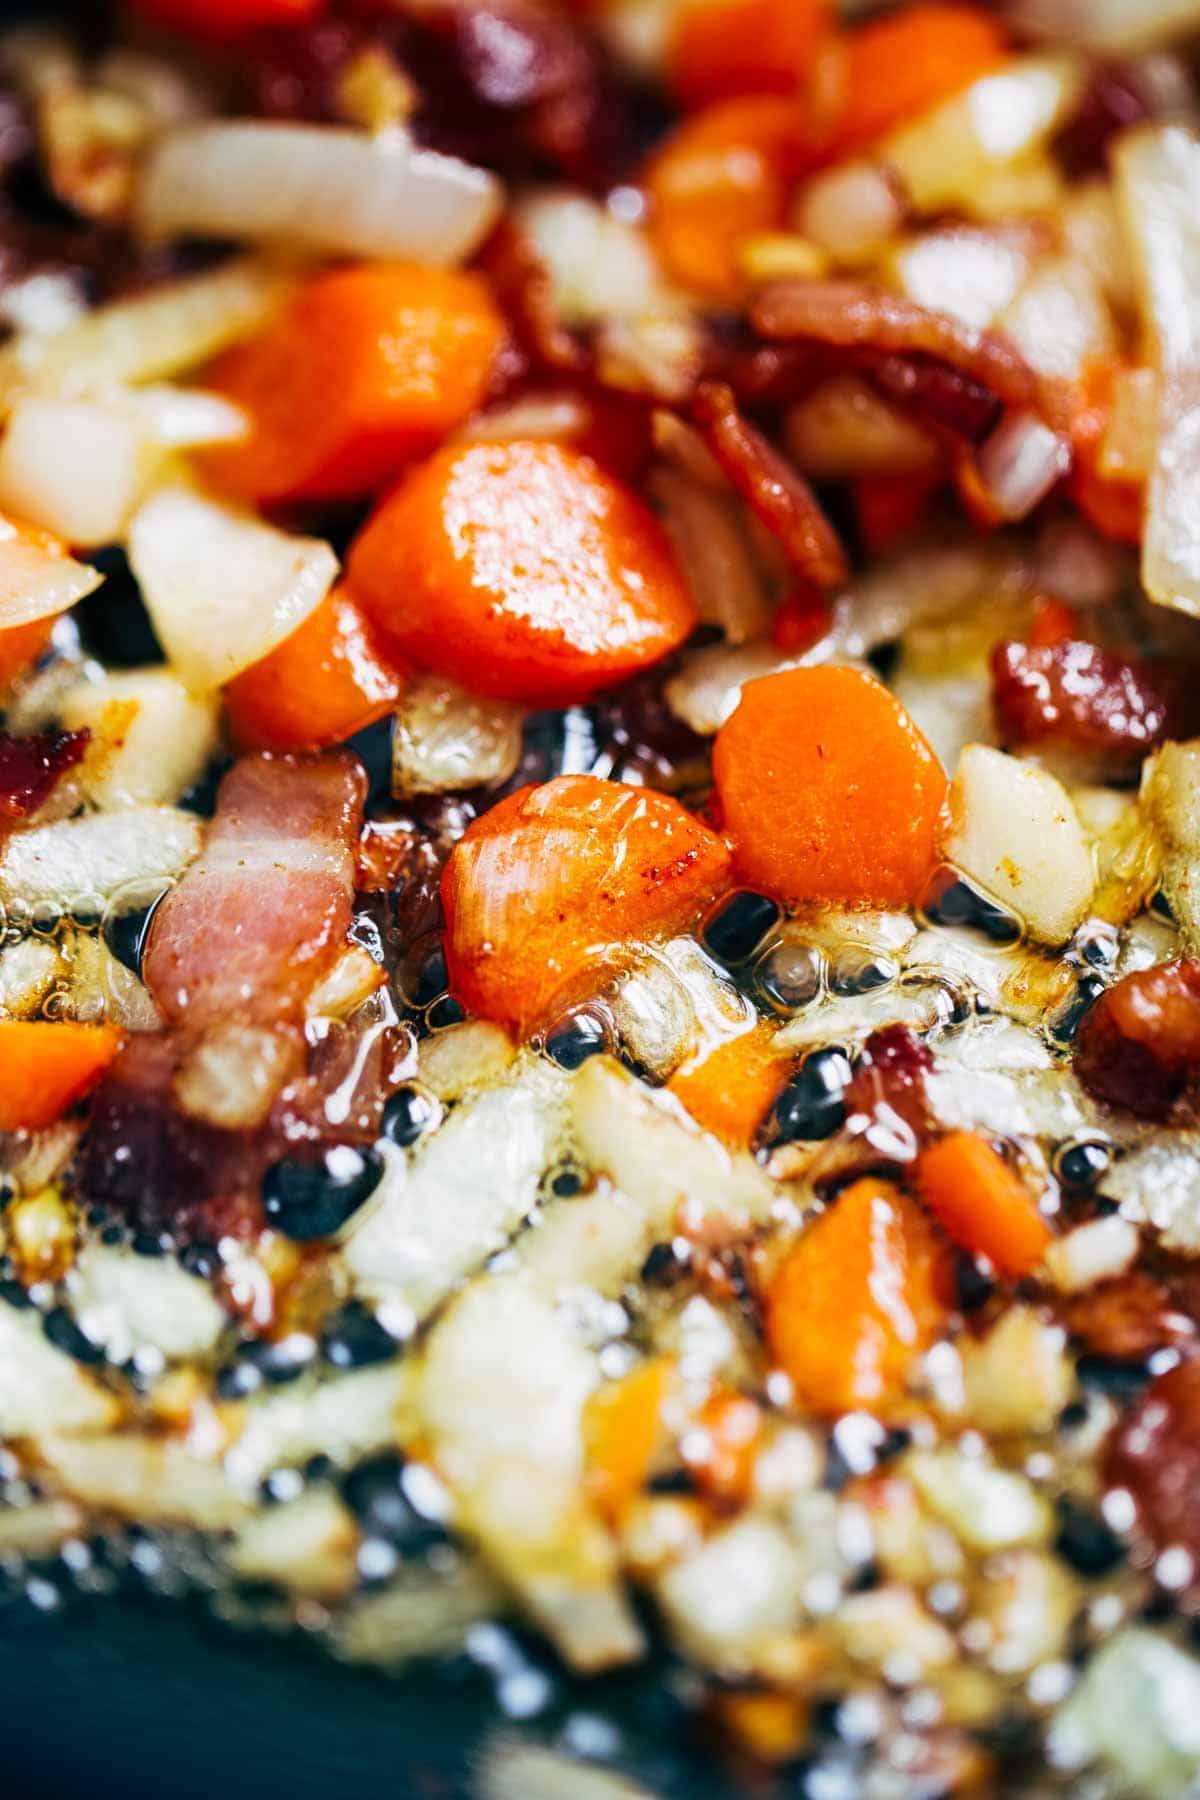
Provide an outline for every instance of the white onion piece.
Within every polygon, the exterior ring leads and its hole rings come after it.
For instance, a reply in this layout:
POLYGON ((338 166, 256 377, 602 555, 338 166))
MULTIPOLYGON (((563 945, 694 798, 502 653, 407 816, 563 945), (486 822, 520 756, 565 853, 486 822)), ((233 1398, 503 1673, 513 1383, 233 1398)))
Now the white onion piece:
POLYGON ((856 161, 816 176, 803 192, 795 211, 796 229, 840 264, 851 266, 870 261, 904 224, 905 208, 896 183, 883 166, 867 161, 856 161))
POLYGON ((1005 521, 1015 522, 1027 517, 1070 468, 1070 452, 1067 443, 1032 413, 1017 412, 1008 415, 978 452, 978 472, 998 513, 1005 521))
POLYGON ((765 635, 770 628, 772 613, 764 579, 743 525, 745 509, 727 487, 719 492, 675 469, 660 465, 651 472, 649 486, 690 586, 701 621, 720 627, 729 643, 740 644, 765 635))
POLYGON ((788 410, 785 427, 786 448, 798 467, 815 478, 844 479, 863 476, 923 473, 937 468, 941 459, 937 442, 910 417, 890 405, 860 377, 849 373, 831 377, 788 410))
POLYGON ((313 538, 290 536, 241 511, 210 500, 183 486, 158 491, 135 515, 129 532, 129 556, 154 626, 170 662, 188 686, 199 693, 217 688, 269 653, 302 623, 329 591, 339 567, 331 546, 313 538))
POLYGON ((665 296, 663 280, 648 237, 592 199, 568 190, 548 190, 532 195, 518 206, 515 216, 550 279, 556 310, 567 325, 581 325, 603 317, 637 316, 662 309, 665 296))
POLYGON ((1021 33, 1077 43, 1102 52, 1127 52, 1146 49, 1186 35, 1200 28, 1200 0, 1016 0, 1009 10, 1012 22, 1021 33))
POLYGON ((459 262, 475 250, 494 224, 502 203, 502 187, 492 174, 452 157, 417 147, 398 129, 373 136, 348 128, 252 121, 217 121, 183 128, 164 137, 152 151, 142 174, 135 210, 142 229, 150 239, 189 235, 288 243, 331 255, 410 258, 443 265, 459 262))
POLYGON ((98 571, 39 544, 6 519, 0 517, 0 630, 22 625, 61 614, 101 585, 103 578, 98 571))
POLYGON ((50 335, 28 332, 0 352, 0 404, 7 405, 24 388, 73 394, 92 394, 121 384, 155 381, 198 366, 235 341, 254 332, 271 316, 291 287, 293 278, 262 260, 248 258, 231 261, 210 272, 159 287, 149 293, 88 312, 67 327, 50 335))
POLYGON ((520 762, 524 711, 511 703, 475 695, 440 677, 431 675, 415 679, 404 693, 397 708, 393 747, 392 789, 396 797, 445 792, 477 786, 498 786, 512 776, 520 762))
POLYGON ((889 270, 903 293, 918 304, 944 312, 978 329, 988 328, 1019 291, 1045 239, 1036 226, 989 229, 961 224, 936 228, 904 243, 889 259, 889 270))
POLYGON ((1147 333, 1155 346, 1161 382, 1159 428, 1154 466, 1148 489, 1142 560, 1142 580, 1152 599, 1182 612, 1200 614, 1200 517, 1194 500, 1200 483, 1200 201, 1200 136, 1180 126, 1163 126, 1124 137, 1116 153, 1119 198, 1137 269, 1141 308, 1147 333))
POLYGON ((34 394, 17 400, 0 448, 0 506, 80 547, 96 547, 123 539, 130 516, 157 474, 161 453, 131 412, 87 400, 62 399, 34 394))
POLYGON ((66 730, 90 729, 94 740, 81 771, 82 790, 91 803, 105 810, 174 802, 198 780, 219 746, 218 706, 214 697, 194 695, 166 668, 151 667, 113 672, 82 680, 62 697, 60 719, 66 730))
POLYGON ((1045 259, 999 318, 999 326, 1037 372, 1070 380, 1080 377, 1089 361, 1111 356, 1117 348, 1117 335, 1104 293, 1090 271, 1066 256, 1045 259))

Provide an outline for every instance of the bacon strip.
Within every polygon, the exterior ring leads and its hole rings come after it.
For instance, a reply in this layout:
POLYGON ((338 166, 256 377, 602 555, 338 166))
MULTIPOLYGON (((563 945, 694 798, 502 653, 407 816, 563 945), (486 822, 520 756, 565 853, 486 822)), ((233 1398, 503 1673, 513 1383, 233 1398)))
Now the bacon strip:
POLYGON ((741 414, 731 388, 723 382, 701 382, 693 399, 692 416, 723 473, 763 525, 778 539, 786 557, 801 580, 828 591, 837 588, 848 578, 848 566, 841 544, 804 476, 741 414))
POLYGON ((15 738, 0 734, 0 826, 22 822, 35 814, 46 801, 61 778, 82 760, 91 733, 84 731, 15 738))
POLYGON ((143 965, 145 983, 170 1022, 200 1028, 219 1021, 283 1023, 299 1015, 307 994, 345 938, 351 917, 356 845, 361 823, 366 782, 357 758, 343 755, 318 758, 254 756, 239 762, 222 783, 206 850, 156 912, 143 965))
POLYGON ((990 390, 1004 405, 1047 412, 1046 386, 1005 336, 977 328, 866 283, 833 280, 783 282, 767 287, 756 297, 752 309, 752 323, 767 339, 805 339, 841 348, 933 356, 990 390))

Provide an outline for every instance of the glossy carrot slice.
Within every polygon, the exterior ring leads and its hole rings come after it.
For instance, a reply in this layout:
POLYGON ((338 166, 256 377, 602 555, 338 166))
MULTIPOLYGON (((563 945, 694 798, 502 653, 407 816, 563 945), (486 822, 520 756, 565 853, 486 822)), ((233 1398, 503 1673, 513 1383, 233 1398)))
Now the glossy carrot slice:
POLYGON ((670 796, 588 776, 563 776, 539 787, 522 789, 493 807, 470 826, 448 860, 441 888, 446 917, 445 944, 451 991, 469 1010, 522 1029, 551 1022, 554 1010, 576 998, 628 953, 629 945, 689 929, 729 881, 729 853, 722 840, 670 796))
POLYGON ((246 440, 210 450, 200 459, 210 479, 226 491, 255 502, 342 499, 376 492, 408 462, 427 453, 482 402, 505 328, 484 281, 476 275, 409 264, 351 266, 313 277, 259 335, 225 353, 210 369, 208 383, 248 412, 252 428, 246 440))
POLYGON ((736 868, 747 884, 790 902, 823 901, 847 905, 906 906, 914 902, 934 862, 934 833, 948 783, 936 757, 900 703, 876 680, 848 668, 822 666, 788 671, 748 683, 736 712, 718 734, 712 761, 723 822, 733 844, 736 868))
POLYGON ((727 1142, 746 1147, 786 1082, 792 1064, 773 1048, 776 1032, 770 1025, 762 1024, 735 1038, 725 1040, 675 1074, 667 1086, 700 1126, 727 1142))
POLYGON ((124 1034, 113 1026, 70 1022, 0 1020, 0 1131, 40 1130, 54 1123, 93 1087, 121 1049, 124 1034))
POLYGON ((351 550, 348 568, 351 590, 400 654, 477 692, 534 704, 565 705, 649 667, 679 645, 695 626, 695 607, 661 526, 640 500, 588 457, 552 441, 449 445, 411 473, 377 511, 351 550))
POLYGON ((802 1236, 777 1268, 766 1294, 765 1313, 768 1342, 773 1357, 790 1378, 798 1406, 822 1417, 862 1408, 886 1412, 902 1394, 909 1365, 934 1341, 944 1315, 939 1278, 939 1250, 930 1226, 918 1206, 893 1184, 867 1177, 848 1187, 802 1236))
POLYGON ((835 134, 839 153, 862 147, 946 100, 998 66, 1007 52, 1007 39, 998 21, 980 6, 932 3, 911 5, 861 26, 846 35, 845 104, 835 134))
POLYGON ((986 1256, 1000 1273, 1015 1279, 1033 1272, 1054 1235, 1028 1188, 982 1136, 969 1132, 953 1132, 922 1152, 917 1165, 917 1183, 923 1199, 949 1236, 969 1252, 986 1256))
POLYGON ((833 9, 828 0, 691 0, 677 13, 666 51, 665 80, 685 106, 692 107, 717 99, 759 93, 795 93, 809 81, 816 58, 832 27, 833 9))
POLYGON ((675 1379, 676 1367, 673 1357, 651 1357, 619 1380, 598 1388, 586 1404, 583 1424, 586 1468, 585 1485, 595 1505, 614 1524, 618 1524, 653 1472, 654 1463, 665 1436, 663 1409, 675 1379))
POLYGON ((344 587, 336 587, 288 639, 225 687, 224 698, 232 736, 240 749, 288 751, 319 748, 339 743, 386 714, 397 702, 404 682, 397 666, 383 651, 370 624, 344 587))

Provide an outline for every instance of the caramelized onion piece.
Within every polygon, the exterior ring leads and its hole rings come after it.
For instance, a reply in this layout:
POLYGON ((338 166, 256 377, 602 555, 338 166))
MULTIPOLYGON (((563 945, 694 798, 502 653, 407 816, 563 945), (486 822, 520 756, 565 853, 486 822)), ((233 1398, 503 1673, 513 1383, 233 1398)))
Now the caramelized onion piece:
POLYGON ((1082 1084, 1094 1097, 1150 1120, 1166 1120, 1200 1080, 1200 960, 1186 959, 1129 974, 1102 995, 1083 1020, 1076 1040, 1074 1068, 1082 1084))
POLYGON ((730 387, 720 382, 702 382, 695 393, 692 414, 723 473, 769 532, 777 539, 797 576, 825 590, 836 588, 848 578, 848 566, 842 546, 805 478, 741 413, 730 387))

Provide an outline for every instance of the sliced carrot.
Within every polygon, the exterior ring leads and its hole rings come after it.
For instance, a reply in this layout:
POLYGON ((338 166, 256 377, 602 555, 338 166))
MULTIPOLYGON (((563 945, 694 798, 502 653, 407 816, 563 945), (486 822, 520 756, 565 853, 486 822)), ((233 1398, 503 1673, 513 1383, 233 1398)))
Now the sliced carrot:
POLYGON ((716 738, 713 769, 723 822, 734 848, 735 867, 747 884, 790 902, 823 901, 848 905, 907 906, 916 899, 933 864, 935 827, 948 784, 937 758, 901 704, 876 680, 849 668, 822 666, 785 671, 747 684, 738 707, 716 738))
POLYGON ((54 618, 36 620, 29 624, 10 627, 0 631, 0 692, 6 690, 16 678, 38 658, 49 644, 55 622, 54 618))
POLYGON ((409 264, 351 266, 312 277, 275 319, 254 338, 226 352, 209 370, 208 384, 245 409, 252 423, 247 439, 207 451, 200 460, 212 481, 227 491, 254 502, 342 499, 376 492, 408 462, 428 452, 482 402, 505 327, 484 281, 476 275, 409 264))
POLYGON ((233 36, 253 29, 301 24, 316 18, 325 8, 326 0, 134 0, 136 11, 147 20, 166 29, 182 31, 199 36, 219 38, 233 36))
POLYGON ((766 1293, 766 1330, 772 1356, 789 1377, 799 1407, 823 1417, 857 1409, 886 1410, 901 1396, 910 1362, 933 1342, 945 1312, 940 1289, 940 1255, 931 1227, 915 1203, 893 1185, 870 1177, 855 1182, 807 1229, 776 1270, 766 1293))
POLYGON ((522 789, 488 810, 469 827, 449 858, 441 888, 446 917, 445 944, 451 991, 472 1011, 522 1029, 550 1022, 554 1010, 585 991, 600 969, 628 954, 629 943, 665 936, 689 928, 729 882, 729 853, 723 841, 670 796, 582 775, 560 777, 539 787, 522 789))
POLYGON ((967 1251, 986 1256, 1001 1274, 1016 1279, 1031 1272, 1039 1264, 1053 1235, 1030 1190, 983 1137, 971 1132, 952 1132, 924 1151, 918 1160, 916 1174, 920 1194, 949 1236, 967 1251))
POLYGON ((695 1446, 694 1450, 685 1449, 687 1464, 699 1487, 712 1499, 744 1505, 751 1498, 756 1460, 764 1439, 764 1418, 760 1406, 752 1399, 733 1390, 721 1388, 711 1395, 696 1415, 696 1434, 689 1433, 686 1444, 695 1446))
POLYGON ((789 1060, 774 1049, 775 1030, 765 1022, 733 1039, 726 1039, 675 1074, 668 1083, 669 1090, 702 1127, 730 1144, 747 1145, 785 1084, 790 1068, 789 1060))
POLYGON ((870 143, 892 129, 928 111, 994 69, 1004 59, 1008 48, 1005 33, 995 18, 981 6, 931 2, 912 5, 862 25, 845 36, 845 103, 836 132, 838 148, 842 154, 870 143))
POLYGON ((929 510, 931 500, 943 483, 944 473, 859 477, 852 484, 853 499, 864 546, 871 554, 882 554, 922 524, 929 510))
POLYGON ((667 84, 686 107, 699 106, 718 99, 762 93, 795 93, 807 84, 819 52, 832 27, 833 9, 829 0, 689 0, 676 14, 666 51, 665 74, 667 84))
POLYGON ((0 1020, 0 1131, 40 1130, 54 1123, 70 1106, 88 1092, 119 1052, 124 1034, 112 1026, 65 1022, 0 1020))
POLYGON ((519 441, 447 446, 410 474, 376 512, 351 550, 348 579, 356 596, 398 652, 476 692, 543 705, 568 704, 654 664, 685 640, 696 622, 694 604, 661 526, 645 505, 591 459, 554 441, 519 441))
POLYGON ((1074 500, 1089 521, 1114 541, 1135 545, 1141 542, 1144 527, 1145 491, 1143 482, 1104 475, 1099 468, 1099 457, 1112 415, 1115 381, 1123 365, 1115 359, 1098 359, 1090 364, 1077 388, 1070 426, 1074 460, 1068 486, 1074 500))
POLYGON ((399 667, 385 655, 370 624, 344 587, 336 587, 288 639, 225 687, 224 698, 232 736, 240 749, 289 751, 320 748, 341 742, 393 709, 403 687, 399 667))
POLYGON ((661 1356, 645 1361, 622 1378, 594 1391, 585 1408, 583 1426, 586 1471, 585 1484, 594 1505, 616 1526, 647 1482, 664 1439, 663 1408, 675 1380, 676 1365, 672 1357, 661 1356))
POLYGON ((650 201, 649 231, 666 270, 679 282, 708 299, 729 301, 739 299, 746 285, 738 254, 745 238, 782 227, 791 190, 806 158, 806 136, 803 110, 796 102, 772 97, 753 97, 720 102, 686 120, 653 155, 642 176, 650 201))

